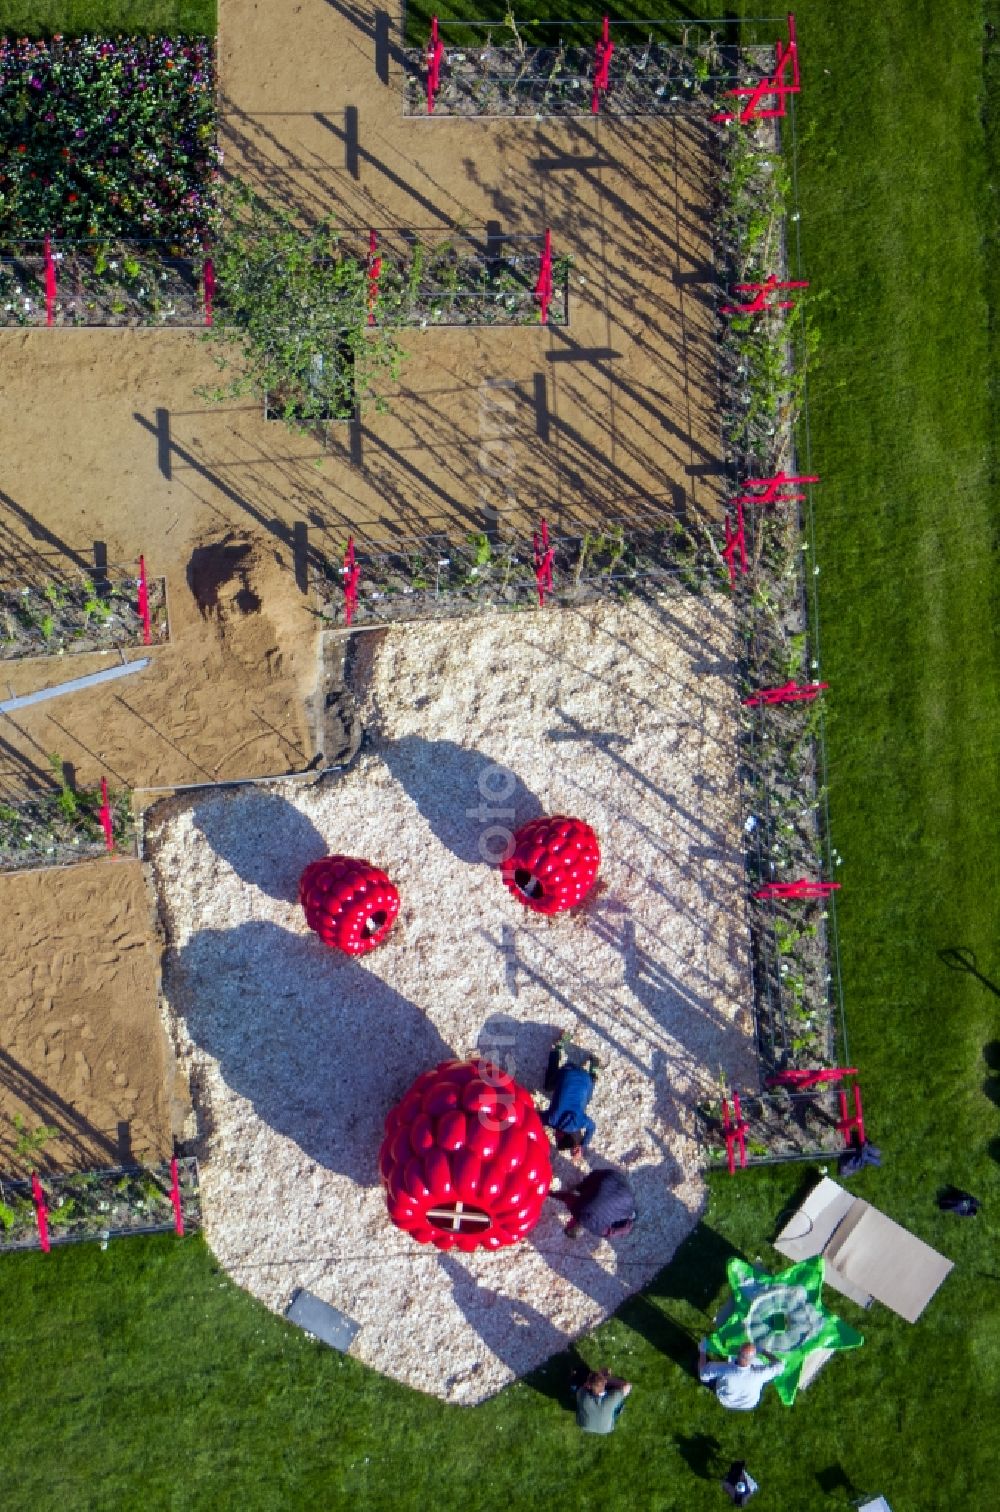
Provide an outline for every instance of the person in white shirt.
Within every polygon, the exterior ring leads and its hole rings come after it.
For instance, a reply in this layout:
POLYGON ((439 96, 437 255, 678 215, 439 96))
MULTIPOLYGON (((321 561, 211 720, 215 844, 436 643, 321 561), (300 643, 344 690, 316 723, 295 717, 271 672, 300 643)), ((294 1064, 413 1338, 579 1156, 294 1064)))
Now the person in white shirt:
POLYGON ((758 1405, 763 1390, 767 1383, 781 1374, 785 1366, 782 1361, 771 1355, 764 1356, 771 1364, 757 1363, 758 1353, 751 1343, 743 1345, 735 1361, 731 1359, 710 1363, 707 1358, 707 1341, 702 1338, 699 1348, 698 1370, 699 1380, 705 1384, 714 1385, 715 1393, 724 1407, 736 1410, 751 1410, 758 1405))

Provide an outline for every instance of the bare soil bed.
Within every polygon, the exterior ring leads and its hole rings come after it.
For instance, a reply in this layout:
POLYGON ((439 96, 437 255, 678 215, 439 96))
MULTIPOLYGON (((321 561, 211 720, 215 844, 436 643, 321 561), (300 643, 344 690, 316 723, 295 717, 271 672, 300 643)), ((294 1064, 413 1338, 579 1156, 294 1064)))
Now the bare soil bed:
POLYGON ((0 995, 0 1170, 5 1175, 24 1174, 33 1165, 42 1170, 79 1170, 167 1158, 172 1150, 172 1058, 156 1011, 158 956, 153 910, 142 867, 135 861, 106 860, 0 878, 0 915, 3 919, 3 986, 0 995), (18 1153, 17 1144, 43 1126, 57 1131, 32 1152, 18 1153))
MULTIPOLYGON (((164 982, 168 1023, 193 1092, 207 1239, 231 1275, 278 1312, 301 1285, 362 1324, 351 1352, 377 1369, 455 1402, 477 1403, 561 1348, 651 1279, 699 1217, 704 1191, 697 1155, 693 1104, 708 1093, 720 1067, 745 1086, 753 1068, 750 979, 737 802, 731 611, 726 601, 688 597, 508 618, 372 632, 354 648, 367 742, 350 771, 311 787, 247 789, 175 800, 150 813, 147 832, 168 940, 164 982), (446 1257, 415 1245, 389 1223, 375 1165, 384 1115, 421 1071, 452 1055, 486 1054, 538 1090, 549 1044, 560 1026, 605 1062, 592 1107, 599 1127, 590 1162, 628 1169, 643 1216, 627 1241, 566 1240, 554 1202, 526 1244, 495 1256, 446 1257), (505 891, 492 864, 503 832, 544 811, 575 813, 595 825, 604 853, 599 887, 576 913, 551 920, 527 913, 505 891), (402 893, 402 915, 385 945, 360 961, 334 956, 309 933, 295 898, 303 865, 328 851, 364 856, 387 868, 402 893)), ((557 1153, 557 1180, 575 1182, 578 1168, 557 1153)))

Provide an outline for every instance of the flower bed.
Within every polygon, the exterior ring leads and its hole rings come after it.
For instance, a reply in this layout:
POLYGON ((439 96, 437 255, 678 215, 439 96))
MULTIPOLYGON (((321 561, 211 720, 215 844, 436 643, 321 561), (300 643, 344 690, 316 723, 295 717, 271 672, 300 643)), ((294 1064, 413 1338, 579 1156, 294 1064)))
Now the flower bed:
MULTIPOLYGON (((40 1177, 47 1207, 50 1244, 62 1243, 170 1231, 174 1226, 169 1162, 151 1166, 40 1177)), ((0 1182, 0 1252, 36 1249, 40 1247, 30 1178, 0 1182)), ((185 1232, 199 1229, 201 1224, 200 1199, 197 1164, 193 1157, 178 1160, 178 1176, 185 1232)))
MULTIPOLYGON (((491 608, 519 611, 539 605, 532 543, 499 541, 480 533, 456 542, 443 535, 424 539, 416 549, 381 552, 363 547, 355 549, 360 573, 352 622, 356 626, 403 621, 467 617, 491 608)), ((719 582, 719 568, 702 531, 676 520, 653 529, 632 532, 610 525, 603 533, 553 538, 552 586, 545 603, 557 606, 582 605, 611 597, 621 599, 640 591, 652 592, 681 587, 698 593, 719 582)), ((335 625, 345 624, 342 578, 339 567, 329 563, 318 587, 322 615, 335 625)))
MULTIPOLYGON (((43 586, 0 586, 0 660, 8 661, 30 657, 109 651, 143 645, 143 623, 137 608, 138 582, 134 577, 106 578, 99 582, 83 577, 66 581, 52 581, 43 586)), ((150 579, 147 586, 153 641, 161 644, 169 638, 165 579, 150 579)))
MULTIPOLYGON (((204 302, 202 286, 203 259, 174 255, 169 245, 97 240, 80 244, 60 243, 53 252, 56 286, 52 324, 59 326, 131 326, 155 324, 187 326, 204 324, 204 302)), ((0 261, 0 324, 26 326, 47 324, 45 261, 41 245, 29 242, 0 261)))
MULTIPOLYGON (((838 859, 828 844, 822 759, 822 703, 818 701, 743 707, 741 741, 748 881, 752 893, 767 883, 826 879, 838 859)), ((750 899, 758 1049, 762 1071, 844 1064, 847 1051, 843 1017, 831 967, 833 904, 829 899, 750 899)), ((724 431, 734 492, 744 493, 747 479, 797 473, 793 435, 801 412, 807 359, 815 353, 816 337, 807 304, 790 315, 770 302, 763 313, 718 317, 724 431)), ((766 506, 744 505, 750 576, 741 580, 739 690, 744 698, 763 688, 814 681, 820 671, 812 650, 805 586, 807 573, 818 572, 791 485, 781 491, 787 501, 766 506)), ((723 284, 761 283, 772 273, 787 279, 786 230, 791 212, 791 183, 775 122, 719 127, 720 201, 717 246, 723 284)), ((769 1116, 781 1123, 783 1105, 773 1104, 769 1116)), ((791 295, 800 304, 809 297, 800 290, 791 295)), ((729 302, 751 297, 729 294, 729 302)))
POLYGON ((180 37, 56 38, 46 41, 0 38, 0 246, 48 234, 56 238, 81 239, 95 236, 161 238, 191 253, 205 244, 212 224, 212 187, 219 159, 215 143, 215 74, 213 44, 209 39, 180 37))
MULTIPOLYGON (((836 1159, 845 1149, 843 1136, 838 1129, 839 1107, 837 1090, 822 1087, 813 1091, 793 1094, 781 1089, 765 1095, 742 1095, 741 1116, 746 1123, 745 1144, 748 1166, 820 1158, 836 1159)), ((698 1104, 696 1110, 699 1135, 708 1164, 715 1169, 728 1166, 721 1103, 705 1101, 698 1104)))
MULTIPOLYGON (((441 86, 434 103, 434 116, 547 117, 591 114, 595 54, 593 41, 583 45, 560 41, 550 46, 496 45, 489 33, 481 46, 445 48, 441 69, 441 86)), ((710 35, 693 48, 656 40, 650 35, 643 46, 616 45, 610 61, 607 92, 601 95, 600 113, 622 116, 660 115, 705 93, 713 100, 730 82, 718 42, 710 35)), ((404 54, 404 115, 427 115, 426 52, 412 48, 404 54)), ((744 49, 740 56, 745 67, 756 68, 757 76, 773 61, 773 49, 744 49)))
MULTIPOLYGON (((101 800, 99 791, 77 791, 63 777, 61 759, 57 755, 50 758, 55 781, 61 786, 28 798, 0 799, 0 872, 74 863, 102 855, 106 850, 106 841, 98 816, 101 800)), ((114 839, 118 850, 130 852, 135 849, 135 826, 130 793, 123 791, 108 791, 114 839)))

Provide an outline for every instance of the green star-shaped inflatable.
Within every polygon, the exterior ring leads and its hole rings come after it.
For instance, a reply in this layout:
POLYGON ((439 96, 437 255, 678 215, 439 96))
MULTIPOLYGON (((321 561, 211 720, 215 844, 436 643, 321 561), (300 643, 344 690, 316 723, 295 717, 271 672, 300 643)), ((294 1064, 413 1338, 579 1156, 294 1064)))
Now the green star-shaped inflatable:
POLYGON ((708 1340, 709 1349, 717 1355, 735 1355, 746 1342, 783 1360, 784 1370, 774 1383, 780 1399, 788 1406, 794 1401, 806 1356, 815 1349, 841 1350, 861 1347, 864 1339, 857 1331, 824 1308, 821 1296, 825 1265, 821 1255, 796 1264, 776 1275, 761 1271, 739 1259, 730 1259, 727 1269, 734 1304, 732 1312, 708 1340))

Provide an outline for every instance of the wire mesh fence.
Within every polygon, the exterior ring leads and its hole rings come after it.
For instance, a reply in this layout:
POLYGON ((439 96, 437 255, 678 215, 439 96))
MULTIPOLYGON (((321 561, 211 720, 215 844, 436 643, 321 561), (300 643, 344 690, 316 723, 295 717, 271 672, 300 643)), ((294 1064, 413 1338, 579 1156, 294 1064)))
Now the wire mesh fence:
POLYGON ((774 37, 785 18, 743 23, 673 19, 609 20, 606 40, 594 21, 567 20, 537 22, 508 13, 494 20, 439 21, 440 58, 432 65, 426 37, 414 37, 412 24, 402 61, 404 114, 416 116, 482 115, 499 117, 572 116, 600 111, 615 116, 659 115, 702 94, 715 100, 739 78, 761 79, 774 61, 774 37), (428 68, 434 69, 433 111, 429 113, 428 68))

